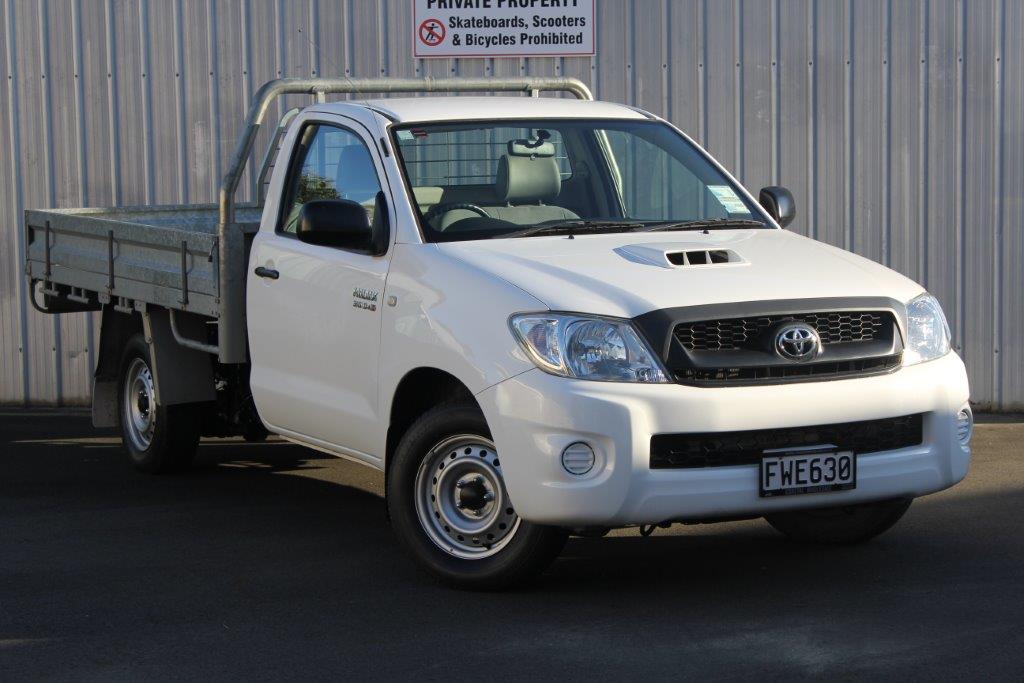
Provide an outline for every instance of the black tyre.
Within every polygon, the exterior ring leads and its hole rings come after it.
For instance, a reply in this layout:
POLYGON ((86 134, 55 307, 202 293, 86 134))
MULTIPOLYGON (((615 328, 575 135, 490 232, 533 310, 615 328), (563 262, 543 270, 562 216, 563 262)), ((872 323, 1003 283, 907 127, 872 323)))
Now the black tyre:
POLYGON ((393 456, 387 487, 387 502, 392 525, 401 543, 424 569, 447 583, 460 588, 497 589, 520 583, 540 573, 558 556, 568 536, 562 529, 529 523, 517 516, 504 487, 500 462, 483 416, 475 405, 460 403, 439 405, 419 418, 402 438, 393 456))
POLYGON ((836 545, 861 543, 877 536, 888 530, 905 514, 913 499, 899 499, 851 506, 784 512, 764 517, 770 525, 793 540, 801 542, 836 545))
POLYGON ((123 444, 137 469, 150 473, 165 473, 186 470, 193 460, 200 437, 201 421, 197 406, 189 404, 166 406, 157 403, 149 347, 141 334, 132 337, 125 346, 120 367, 119 398, 119 413, 123 444))

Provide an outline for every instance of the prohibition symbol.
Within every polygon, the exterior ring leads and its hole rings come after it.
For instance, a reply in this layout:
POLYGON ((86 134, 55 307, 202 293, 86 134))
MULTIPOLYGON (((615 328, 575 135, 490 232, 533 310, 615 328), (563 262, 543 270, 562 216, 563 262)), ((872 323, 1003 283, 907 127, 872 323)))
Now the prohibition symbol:
POLYGON ((433 19, 426 19, 419 25, 418 34, 419 39, 427 46, 433 47, 441 44, 446 36, 446 32, 443 24, 439 20, 433 19))

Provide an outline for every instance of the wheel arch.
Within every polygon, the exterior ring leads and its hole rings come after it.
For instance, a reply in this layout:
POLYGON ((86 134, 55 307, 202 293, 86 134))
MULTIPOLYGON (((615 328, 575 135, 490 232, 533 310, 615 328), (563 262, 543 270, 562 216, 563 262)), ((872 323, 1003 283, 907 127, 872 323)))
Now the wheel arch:
POLYGON ((388 414, 388 424, 385 448, 385 478, 390 470, 391 457, 403 435, 415 421, 419 417, 435 406, 450 402, 461 401, 471 403, 479 409, 479 404, 466 384, 451 373, 434 367, 422 366, 408 371, 397 384, 393 394, 388 414))

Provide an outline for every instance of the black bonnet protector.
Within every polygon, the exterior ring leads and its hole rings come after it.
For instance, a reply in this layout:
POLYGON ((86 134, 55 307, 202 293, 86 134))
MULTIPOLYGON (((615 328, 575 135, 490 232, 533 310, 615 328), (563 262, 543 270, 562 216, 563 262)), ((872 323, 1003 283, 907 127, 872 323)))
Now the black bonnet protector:
POLYGON ((659 309, 636 317, 632 320, 677 382, 699 386, 734 386, 832 380, 888 373, 898 368, 901 362, 907 320, 905 304, 887 297, 842 297, 752 301, 659 309), (781 356, 775 349, 776 335, 783 326, 802 321, 816 329, 821 339, 820 352, 813 360, 800 362, 781 356), (851 316, 869 316, 874 323, 864 334, 849 334, 849 325, 839 334, 839 320, 848 321, 851 316), (710 337, 706 334, 692 335, 694 329, 712 332, 709 343, 693 343, 710 337))

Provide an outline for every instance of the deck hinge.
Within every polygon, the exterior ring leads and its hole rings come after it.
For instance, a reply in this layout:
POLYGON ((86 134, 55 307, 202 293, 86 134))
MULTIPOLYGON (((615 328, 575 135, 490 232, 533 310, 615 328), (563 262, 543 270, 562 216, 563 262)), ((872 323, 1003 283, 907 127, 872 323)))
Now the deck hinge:
POLYGON ((117 302, 114 306, 114 310, 120 312, 129 314, 133 312, 133 304, 132 300, 126 297, 118 296, 117 298, 117 302))
POLYGON ((70 293, 66 296, 69 300, 85 304, 91 303, 85 289, 72 286, 70 288, 70 293))

